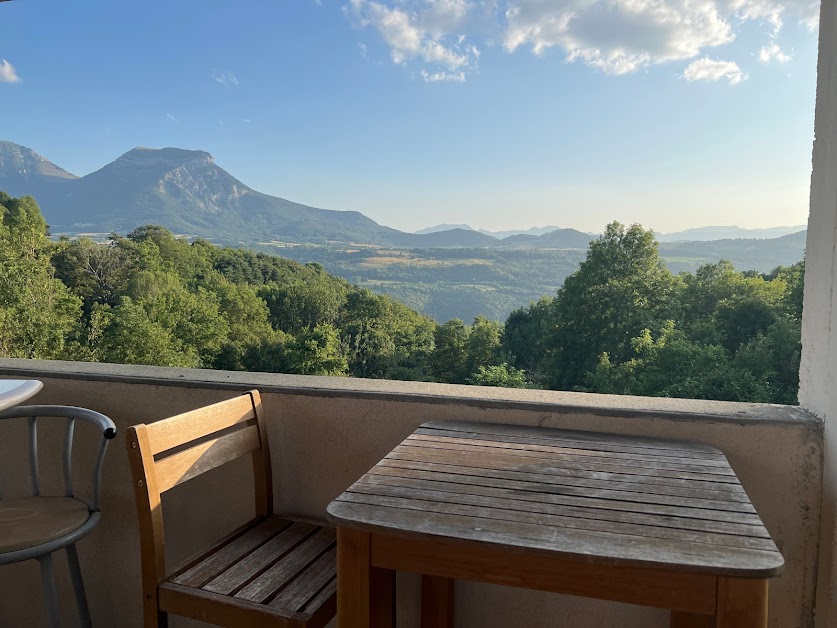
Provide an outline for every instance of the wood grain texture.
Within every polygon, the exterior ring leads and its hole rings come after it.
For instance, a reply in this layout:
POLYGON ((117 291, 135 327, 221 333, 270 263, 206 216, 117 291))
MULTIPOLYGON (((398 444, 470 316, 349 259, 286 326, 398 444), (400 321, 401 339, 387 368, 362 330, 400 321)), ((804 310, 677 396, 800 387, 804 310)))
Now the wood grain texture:
POLYGON ((442 422, 423 425, 327 507, 330 520, 338 525, 338 618, 342 626, 370 626, 374 568, 423 573, 427 625, 447 626, 452 622, 450 582, 455 578, 544 590, 671 609, 673 628, 765 628, 767 578, 781 573, 784 561, 723 453, 704 444, 599 433, 465 422, 442 422))
POLYGON ((320 628, 329 622, 336 611, 335 529, 274 516, 269 449, 258 391, 251 391, 243 396, 160 421, 150 426, 140 425, 127 429, 127 445, 132 467, 140 528, 144 620, 146 628, 166 626, 168 612, 218 625, 320 628), (198 475, 252 453, 255 490, 255 510, 257 517, 190 561, 166 578, 161 493, 198 475))
POLYGON ((336 522, 376 532, 386 531, 416 537, 427 535, 487 543, 510 549, 581 558, 602 564, 646 567, 743 577, 767 577, 779 573, 784 561, 723 454, 703 445, 624 436, 511 426, 457 423, 424 424, 328 507, 331 518, 336 522), (681 451, 693 457, 677 457, 681 451))
POLYGON ((348 528, 337 527, 337 614, 339 628, 395 628, 394 587, 396 573, 392 570, 372 566, 370 534, 348 528))
POLYGON ((755 512, 745 492, 735 493, 715 491, 710 487, 705 488, 693 485, 662 485, 632 480, 624 481, 608 477, 575 475, 554 475, 532 472, 523 472, 492 469, 488 466, 482 467, 410 461, 406 460, 383 459, 371 472, 376 473, 385 473, 385 468, 418 470, 424 472, 431 471, 461 475, 472 478, 474 483, 483 482, 485 478, 492 480, 503 479, 548 485, 554 487, 554 491, 583 495, 595 490, 633 494, 638 496, 633 501, 647 500, 652 503, 679 503, 668 501, 672 497, 680 497, 697 504, 707 501, 719 504, 711 507, 717 509, 727 509, 740 512, 755 512))
POLYGON ((429 422, 420 426, 419 430, 455 431, 490 435, 499 440, 505 437, 517 438, 528 437, 551 442, 558 442, 570 441, 584 443, 591 449, 613 446, 626 446, 657 451, 671 451, 675 454, 696 453, 712 456, 723 456, 722 452, 708 445, 692 442, 607 433, 512 425, 453 421, 429 422))
POLYGON ((125 441, 132 473, 139 531, 143 603, 144 628, 157 628, 166 624, 165 617, 160 616, 158 604, 158 587, 165 577, 164 531, 162 507, 147 428, 144 424, 127 428, 125 441))
POLYGON ((716 577, 659 570, 597 565, 573 559, 566 560, 553 556, 541 556, 477 544, 435 539, 411 539, 372 533, 372 564, 379 567, 415 572, 435 576, 483 582, 665 608, 672 608, 692 613, 715 614, 716 577))
POLYGON ((193 441, 255 418, 253 399, 248 393, 235 398, 200 408, 149 424, 148 428, 150 451, 152 456, 186 443, 193 441))
POLYGON ((300 574, 323 553, 335 545, 335 530, 331 528, 321 528, 313 535, 307 538, 303 542, 264 571, 235 594, 236 599, 244 599, 259 603, 268 603, 276 593, 300 574))
POLYGON ((453 628, 455 611, 454 602, 454 579, 435 576, 423 575, 421 579, 421 628, 453 628))
POLYGON ((239 564, 242 559, 257 548, 261 547, 272 538, 292 525, 291 521, 275 517, 247 525, 208 551, 204 552, 187 566, 169 577, 171 581, 181 585, 201 588, 221 574, 226 572, 235 565, 239 564))
POLYGON ((411 436, 417 439, 424 437, 448 437, 452 442, 473 443, 489 443, 493 446, 503 446, 511 448, 516 446, 558 448, 569 448, 577 451, 590 452, 590 455, 600 455, 619 454, 628 459, 687 460, 691 464, 717 465, 723 464, 724 456, 721 452, 709 453, 702 450, 682 449, 675 450, 633 446, 606 441, 601 438, 580 440, 565 436, 561 437, 534 438, 529 431, 528 435, 507 433, 493 435, 473 432, 420 427, 411 436), (503 440, 496 440, 499 435, 503 440))
POLYGON ((242 555, 241 559, 227 569, 219 573, 202 587, 206 590, 225 595, 233 594, 270 566, 280 560, 318 529, 310 524, 296 522, 291 526, 286 528, 248 555, 242 555))
POLYGON ((59 538, 81 527, 90 518, 90 511, 85 503, 72 497, 34 496, 0 501, 0 552, 9 552, 33 547, 59 538))
POLYGON ((161 493, 165 492, 178 485, 210 470, 258 450, 260 446, 258 427, 249 426, 242 429, 204 442, 160 460, 155 464, 159 489, 161 493))
POLYGON ((636 467, 637 472, 650 468, 713 473, 724 475, 734 475, 731 469, 720 459, 687 459, 669 456, 602 451, 586 449, 580 447, 532 445, 482 439, 465 439, 436 435, 413 434, 403 444, 414 444, 421 447, 437 448, 480 453, 503 453, 525 457, 573 460, 604 464, 617 464, 621 466, 636 467))
POLYGON ((338 624, 340 628, 365 628, 370 625, 371 609, 371 546, 369 533, 348 528, 337 527, 337 610, 338 624))
POLYGON ((305 608, 308 603, 312 599, 335 578, 336 570, 336 545, 332 545, 330 549, 316 559, 289 584, 278 593, 270 602, 270 606, 282 608, 298 612, 305 608))
POLYGON ((767 628, 768 622, 768 580, 762 579, 718 578, 717 591, 717 607, 715 619, 715 628, 767 628))
POLYGON ((257 516, 267 517, 273 514, 273 493, 271 456, 262 401, 258 390, 251 390, 246 393, 250 396, 259 433, 260 447, 253 454, 253 467, 255 496, 255 510, 257 516))

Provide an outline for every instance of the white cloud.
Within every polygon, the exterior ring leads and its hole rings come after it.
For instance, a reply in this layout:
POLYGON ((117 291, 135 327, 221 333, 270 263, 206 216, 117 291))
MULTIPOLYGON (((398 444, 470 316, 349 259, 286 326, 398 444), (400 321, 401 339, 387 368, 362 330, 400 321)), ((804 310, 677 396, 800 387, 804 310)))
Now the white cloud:
POLYGON ((508 24, 504 40, 505 50, 512 52, 525 45, 538 55, 553 47, 563 49, 569 62, 578 60, 609 73, 620 74, 634 72, 653 63, 691 59, 705 48, 727 44, 735 39, 732 25, 720 13, 712 1, 694 2, 687 0, 564 0, 552 4, 533 0, 513 0, 506 13, 508 24))
MULTIPOLYGON (((393 62, 400 64, 417 63, 423 77, 468 75, 479 66, 480 48, 502 43, 506 53, 528 51, 536 55, 556 54, 569 63, 578 62, 612 75, 630 74, 660 64, 701 62, 689 66, 689 75, 710 68, 702 60, 718 54, 727 55, 727 48, 748 24, 756 23, 769 29, 771 40, 758 54, 759 60, 785 62, 790 58, 780 47, 779 36, 785 24, 800 23, 814 30, 817 24, 820 0, 347 0, 343 10, 361 27, 376 31, 388 48, 393 62)), ((744 74, 738 67, 738 75, 724 76, 735 84, 745 79, 744 74)))
POLYGON ((463 71, 455 72, 442 71, 440 72, 430 73, 425 70, 421 70, 420 75, 425 82, 433 82, 446 81, 465 82, 465 75, 463 71))
POLYGON ((683 74, 684 78, 689 81, 705 80, 716 81, 723 79, 727 79, 731 85, 737 85, 747 78, 735 62, 701 58, 688 65, 683 74))
MULTIPOLYGON (((420 71, 423 77, 447 77, 424 80, 464 80, 466 73, 476 67, 479 57, 479 51, 475 45, 468 43, 466 34, 455 31, 465 20, 474 5, 471 0, 395 0, 395 5, 391 7, 375 0, 350 0, 350 10, 361 26, 374 28, 389 48, 392 61, 397 64, 406 64, 412 61, 417 61, 428 65, 420 71)), ((366 52, 364 45, 362 53, 366 52)))
POLYGON ((22 80, 17 73, 14 67, 6 59, 0 59, 0 82, 18 83, 22 80))
POLYGON ((761 62, 768 63, 772 60, 775 60, 780 63, 784 63, 790 61, 791 57, 783 52, 779 46, 779 45, 774 42, 769 46, 765 46, 760 49, 758 57, 761 62))
POLYGON ((238 86, 239 82, 235 74, 230 71, 222 71, 220 72, 213 68, 211 72, 211 77, 218 83, 226 87, 238 86))
POLYGON ((787 17, 804 25, 811 31, 815 30, 819 22, 820 0, 718 0, 723 8, 727 8, 736 14, 741 20, 765 21, 771 24, 776 35, 782 28, 787 17))

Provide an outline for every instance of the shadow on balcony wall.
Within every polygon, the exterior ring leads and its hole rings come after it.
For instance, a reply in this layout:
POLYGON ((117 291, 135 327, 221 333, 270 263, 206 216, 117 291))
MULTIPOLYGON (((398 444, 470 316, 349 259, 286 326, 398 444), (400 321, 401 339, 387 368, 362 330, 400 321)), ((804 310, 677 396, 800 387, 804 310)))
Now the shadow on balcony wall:
MULTIPOLYGON (((463 420, 540 425, 702 441, 724 451, 786 559, 786 572, 771 584, 771 626, 812 626, 822 470, 822 426, 817 419, 796 407, 486 388, 451 385, 81 363, 0 360, 0 377, 33 377, 45 382, 37 403, 62 403, 92 408, 112 417, 120 430, 136 422, 149 422, 219 401, 251 388, 261 390, 271 445, 276 511, 323 519, 326 505, 424 421, 432 420, 463 420)), ((125 450, 117 442, 106 462, 101 525, 79 548, 95 625, 141 626, 138 543, 132 487, 125 450)), ((514 626, 525 616, 527 626, 656 628, 669 625, 666 611, 462 582, 457 587, 457 620, 460 626, 514 626)), ((250 462, 243 458, 177 487, 164 496, 169 537, 178 553, 166 557, 174 565, 253 516, 250 462)), ((0 617, 22 627, 43 625, 43 615, 30 596, 39 579, 35 563, 0 570, 0 617)), ((399 626, 417 626, 416 578, 399 576, 399 626)), ((0 474, 7 488, 26 480, 26 467, 5 454, 0 461, 0 474)), ((73 618, 69 585, 61 566, 59 584, 67 618, 73 618)), ((0 442, 9 442, 13 435, 0 432, 0 442)), ((44 442, 43 447, 60 447, 60 443, 44 442)), ((193 625, 176 619, 173 626, 193 625)))

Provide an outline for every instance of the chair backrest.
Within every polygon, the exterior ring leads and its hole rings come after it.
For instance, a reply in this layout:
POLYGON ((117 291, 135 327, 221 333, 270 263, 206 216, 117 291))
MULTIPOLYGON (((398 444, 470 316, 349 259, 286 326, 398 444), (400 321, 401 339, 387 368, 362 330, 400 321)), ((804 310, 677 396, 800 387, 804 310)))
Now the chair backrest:
POLYGON ((156 612, 157 585, 166 577, 161 494, 201 474, 246 455, 252 455, 255 490, 255 508, 257 517, 272 514, 272 479, 269 451, 259 391, 251 390, 241 396, 152 423, 132 426, 126 431, 126 441, 133 477, 140 533, 144 602, 153 604, 145 612, 156 612))
MULTIPOLYGON (((0 412, 0 420, 25 418, 28 422, 29 446, 29 462, 32 496, 41 496, 41 482, 38 440, 39 419, 66 419, 63 457, 64 493, 65 497, 75 497, 85 502, 91 512, 98 511, 101 485, 102 466, 108 442, 116 436, 116 427, 112 420, 97 412, 87 409, 68 406, 50 405, 34 405, 30 406, 16 406, 0 412), (89 501, 74 494, 73 469, 72 458, 76 420, 90 423, 101 430, 101 437, 96 460, 94 464, 89 501)), ((0 491, 0 499, 4 498, 0 491)))

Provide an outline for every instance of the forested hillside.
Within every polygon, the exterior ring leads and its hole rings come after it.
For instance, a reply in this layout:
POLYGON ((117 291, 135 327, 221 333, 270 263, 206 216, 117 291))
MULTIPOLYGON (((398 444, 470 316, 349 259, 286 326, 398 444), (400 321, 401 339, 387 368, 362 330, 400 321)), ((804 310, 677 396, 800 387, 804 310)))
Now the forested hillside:
POLYGON ((614 223, 591 245, 585 260, 556 293, 511 314, 503 325, 478 315, 470 326, 455 318, 440 325, 391 298, 379 296, 326 273, 318 263, 301 264, 275 256, 180 239, 161 227, 144 226, 102 244, 86 239, 52 241, 36 201, 30 197, 13 198, 0 191, 0 356, 130 363, 323 375, 336 375, 718 399, 795 403, 798 377, 803 263, 766 274, 737 272, 729 263, 707 264, 694 273, 673 274, 661 263, 653 232, 614 223))

